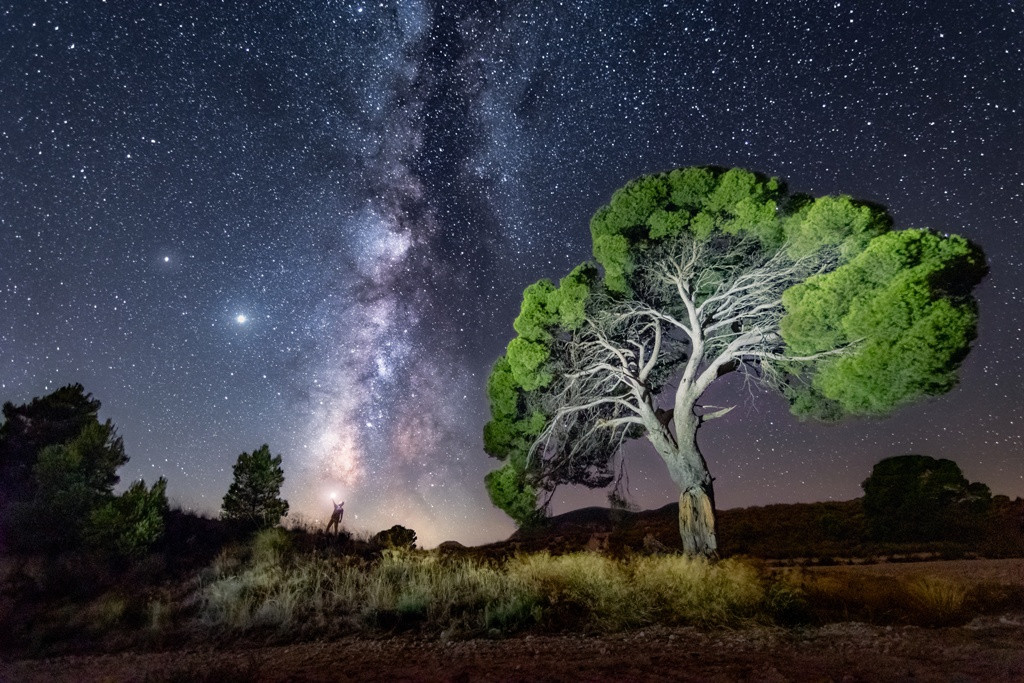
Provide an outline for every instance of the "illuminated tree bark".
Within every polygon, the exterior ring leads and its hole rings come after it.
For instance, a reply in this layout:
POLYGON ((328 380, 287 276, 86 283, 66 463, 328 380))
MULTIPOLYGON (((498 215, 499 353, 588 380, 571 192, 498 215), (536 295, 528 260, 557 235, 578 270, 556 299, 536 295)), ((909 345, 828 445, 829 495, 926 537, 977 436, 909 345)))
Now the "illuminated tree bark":
POLYGON ((548 400, 552 416, 530 453, 541 462, 541 470, 550 473, 591 451, 613 449, 632 434, 642 434, 660 454, 680 492, 679 524, 684 548, 689 555, 712 555, 717 551, 713 480, 696 439, 701 424, 723 416, 732 409, 702 405, 701 398, 713 382, 728 372, 740 371, 759 383, 776 381, 773 363, 796 363, 844 353, 845 347, 800 358, 785 354, 778 326, 783 314, 782 293, 796 282, 829 267, 835 255, 825 251, 803 259, 790 259, 784 247, 766 255, 744 240, 723 239, 704 242, 682 239, 668 252, 649 263, 647 276, 635 286, 633 297, 596 302, 579 332, 559 344, 556 376, 548 400), (660 406, 659 394, 666 368, 680 368, 673 394, 660 406))

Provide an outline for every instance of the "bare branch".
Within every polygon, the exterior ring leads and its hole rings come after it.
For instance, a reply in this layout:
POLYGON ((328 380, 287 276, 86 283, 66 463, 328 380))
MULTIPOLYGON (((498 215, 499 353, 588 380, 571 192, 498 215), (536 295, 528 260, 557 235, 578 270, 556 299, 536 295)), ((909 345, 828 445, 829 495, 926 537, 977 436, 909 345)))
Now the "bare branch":
POLYGON ((600 467, 608 464, 626 439, 643 434, 667 457, 678 450, 677 432, 729 414, 733 406, 702 413, 697 401, 716 378, 739 368, 752 381, 778 384, 777 364, 810 362, 845 352, 843 348, 804 356, 788 356, 778 327, 785 312, 781 296, 789 287, 834 264, 834 253, 821 253, 795 260, 785 247, 767 251, 757 241, 727 235, 701 240, 682 236, 660 251, 649 253, 635 275, 631 297, 600 293, 589 303, 584 326, 557 344, 555 382, 546 394, 544 412, 552 416, 530 451, 530 458, 540 458, 541 470, 556 477, 575 468, 600 467), (672 396, 671 412, 659 409, 659 392, 667 389, 672 396))
MULTIPOLYGON (((730 406, 708 413, 703 413, 700 417, 701 421, 705 422, 722 417, 732 411, 737 406, 730 406)), ((708 408, 712 406, 704 406, 708 408)))

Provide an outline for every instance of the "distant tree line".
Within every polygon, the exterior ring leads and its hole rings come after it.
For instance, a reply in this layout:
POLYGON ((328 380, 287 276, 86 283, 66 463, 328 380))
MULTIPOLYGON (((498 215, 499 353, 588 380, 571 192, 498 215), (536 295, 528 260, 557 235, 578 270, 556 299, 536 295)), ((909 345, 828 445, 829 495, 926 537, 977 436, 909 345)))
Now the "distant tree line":
MULTIPOLYGON (((0 426, 0 546, 23 550, 50 552, 84 549, 127 559, 139 557, 152 549, 164 533, 169 506, 166 495, 166 479, 161 477, 150 487, 142 480, 132 483, 121 495, 114 495, 114 487, 121 481, 117 471, 130 460, 112 421, 99 422, 98 414, 101 404, 79 384, 71 384, 22 405, 3 404, 3 422, 0 426)), ((234 479, 223 501, 222 518, 245 532, 275 526, 288 511, 288 502, 278 497, 284 480, 281 455, 272 456, 267 444, 251 453, 242 453, 234 467, 234 479)))
MULTIPOLYGON (((79 384, 72 384, 22 405, 4 403, 0 432, 0 548, 49 552, 84 549, 125 559, 138 558, 153 549, 164 535, 169 509, 163 476, 150 486, 140 479, 115 496, 119 469, 129 461, 113 422, 98 420, 99 402, 79 384)), ((966 541, 984 528, 994 501, 987 485, 968 481, 954 461, 919 455, 903 455, 879 461, 863 484, 863 531, 858 533, 879 542, 966 541)), ((267 443, 255 451, 241 453, 233 467, 233 480, 222 502, 221 519, 240 533, 250 533, 276 526, 288 513, 290 504, 279 496, 284 477, 281 455, 272 455, 267 443)), ((377 547, 414 548, 417 533, 398 524, 375 535, 370 542, 377 547)), ((821 519, 824 526, 842 526, 843 520, 821 519)))
POLYGON ((114 495, 113 489, 119 481, 117 470, 129 461, 112 421, 100 422, 98 418, 100 403, 79 384, 62 387, 49 395, 19 406, 6 402, 3 407, 4 422, 0 428, 0 512, 4 535, 15 547, 51 551, 75 548, 83 546, 131 558, 144 553, 162 535, 167 508, 166 481, 162 476, 149 488, 143 481, 135 482, 121 496, 114 495))

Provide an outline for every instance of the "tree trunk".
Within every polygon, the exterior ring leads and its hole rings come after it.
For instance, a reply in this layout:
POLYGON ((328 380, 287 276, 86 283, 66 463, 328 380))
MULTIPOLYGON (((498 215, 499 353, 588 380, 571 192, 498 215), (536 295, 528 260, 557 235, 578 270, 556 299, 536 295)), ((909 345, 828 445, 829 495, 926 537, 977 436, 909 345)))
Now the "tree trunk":
POLYGON ((713 487, 710 481, 703 485, 697 484, 679 494, 679 528, 685 555, 710 557, 717 555, 716 519, 714 505, 713 487))
MULTIPOLYGON (((717 556, 716 519, 714 501, 713 481, 705 461, 697 445, 696 434, 700 421, 690 408, 681 413, 678 404, 675 412, 676 444, 665 452, 659 448, 668 465, 671 476, 680 489, 679 506, 679 530, 686 555, 708 557, 717 556)), ((655 441, 655 446, 663 445, 655 441)))

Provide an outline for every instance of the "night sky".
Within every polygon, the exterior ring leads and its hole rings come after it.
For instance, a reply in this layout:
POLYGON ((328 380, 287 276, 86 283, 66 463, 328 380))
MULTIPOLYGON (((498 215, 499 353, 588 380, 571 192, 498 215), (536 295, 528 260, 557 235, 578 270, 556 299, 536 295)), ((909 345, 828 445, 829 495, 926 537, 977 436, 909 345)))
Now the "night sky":
MULTIPOLYGON (((740 406, 699 433, 722 507, 856 497, 874 461, 909 452, 956 459, 968 476, 1010 496, 1024 495, 1024 122, 1024 4, 1018 1, 653 2, 161 2, 0 2, 0 399, 19 403, 77 381, 104 403, 99 417, 114 419, 131 458, 121 482, 167 476, 172 503, 217 512, 238 454, 266 444, 282 455, 292 515, 325 524, 332 494, 345 498, 349 529, 375 531, 398 523, 415 529, 428 547, 448 538, 472 544, 502 538, 515 528, 488 500, 481 478, 499 463, 482 452, 486 376, 510 338, 523 287, 542 277, 558 278, 590 254, 588 218, 620 186, 636 175, 696 164, 737 165, 784 178, 794 192, 844 193, 888 205, 898 225, 960 233, 984 246, 992 271, 980 289, 981 332, 956 390, 879 420, 851 420, 834 426, 797 422, 780 398, 751 392, 738 379, 714 390, 712 403, 740 406)), ((634 443, 626 449, 630 491, 640 507, 662 506, 678 495, 654 452, 634 443)), ((565 490, 556 497, 555 512, 604 501, 602 492, 565 490)))

